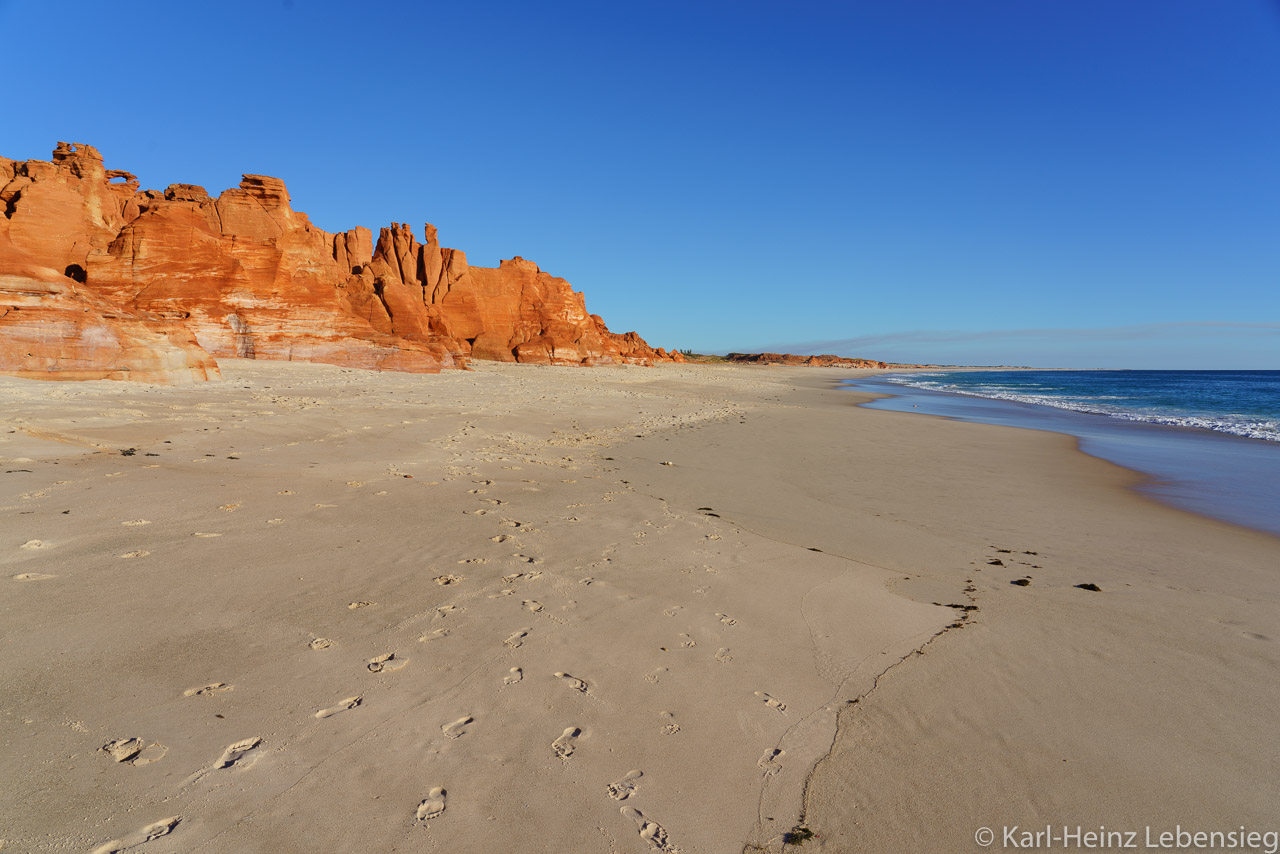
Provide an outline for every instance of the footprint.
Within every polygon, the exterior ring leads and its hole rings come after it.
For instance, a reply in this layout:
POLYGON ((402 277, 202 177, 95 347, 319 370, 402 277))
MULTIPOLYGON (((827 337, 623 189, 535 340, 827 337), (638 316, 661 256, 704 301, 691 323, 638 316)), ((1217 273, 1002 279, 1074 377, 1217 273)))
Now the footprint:
POLYGON ((293 495, 297 493, 292 490, 282 490, 277 493, 279 495, 293 495))
POLYGON ((507 596, 513 595, 515 591, 512 589, 502 589, 497 593, 489 595, 488 598, 491 599, 501 598, 507 596))
POLYGON ((716 617, 719 618, 720 622, 728 626, 732 626, 736 625, 736 620, 723 613, 716 613, 716 617))
POLYGON ((444 618, 460 610, 457 605, 450 604, 436 607, 433 619, 439 619, 444 618))
POLYGON ((489 563, 487 558, 476 557, 476 558, 461 559, 457 561, 458 564, 471 565, 480 565, 489 563))
POLYGON ((233 767, 238 763, 248 754, 259 746, 263 740, 259 737, 253 737, 235 743, 227 747, 220 758, 213 766, 211 770, 219 770, 233 767))
POLYGON ((504 678, 503 683, 505 685, 510 685, 518 683, 522 680, 522 669, 519 667, 513 667, 509 669, 509 674, 504 678))
POLYGON ((53 547, 49 544, 39 539, 32 539, 22 544, 19 548, 26 550, 38 550, 53 547))
POLYGON ((334 642, 329 639, 320 637, 312 640, 308 645, 311 650, 318 650, 330 648, 334 642))
POLYGON ((575 742, 577 738, 581 733, 580 729, 576 727, 568 727, 563 731, 562 735, 553 742, 551 746, 555 754, 562 759, 566 759, 574 753, 575 749, 575 742))
POLYGON ((757 691, 753 694, 765 703, 769 707, 775 709, 781 713, 785 713, 786 705, 770 695, 763 692, 757 691))
POLYGON ((490 540, 494 542, 499 543, 506 542, 512 538, 508 535, 504 535, 491 536, 490 540))
POLYGON ((403 668, 409 663, 408 660, 400 659, 396 659, 395 652, 392 652, 377 656, 368 660, 367 665, 367 669, 371 672, 375 673, 386 672, 393 672, 403 668))
POLYGON ((664 616, 673 617, 683 608, 679 605, 674 605, 669 608, 664 610, 663 612, 664 616))
POLYGON ((138 527, 147 525, 152 523, 150 521, 142 519, 132 520, 120 523, 124 526, 133 527, 138 527))
POLYGON ((731 653, 731 648, 720 648, 715 655, 714 659, 722 663, 727 663, 733 660, 733 657, 731 653))
POLYGON ((442 732, 450 739, 455 739, 464 735, 466 731, 465 727, 474 721, 473 717, 469 715, 464 716, 452 722, 441 727, 442 732))
POLYGON ((523 644, 523 639, 526 638, 531 630, 530 628, 522 628, 514 633, 504 641, 505 645, 513 649, 520 648, 523 644))
POLYGON ((106 752, 116 763, 124 763, 135 766, 143 766, 160 760, 167 754, 168 748, 158 743, 147 745, 142 739, 134 738, 126 738, 112 741, 101 747, 99 751, 106 752))
POLYGON ((20 581, 35 581, 51 579, 56 577, 55 575, 42 573, 22 573, 12 577, 13 580, 20 581))
POLYGON ((522 603, 523 607, 534 613, 542 611, 544 606, 539 602, 535 600, 524 600, 522 603))
POLYGON ((192 536, 200 538, 212 538, 222 536, 222 533, 193 532, 192 536))
POLYGON ((362 704, 363 696, 356 696, 342 700, 338 705, 317 711, 314 716, 318 719, 323 719, 354 708, 362 704))
POLYGON ((143 845, 168 834, 181 822, 181 816, 174 816, 154 823, 122 839, 114 840, 94 849, 92 854, 118 854, 143 845))
POLYGON ((119 557, 129 559, 149 556, 151 553, 146 550, 136 550, 131 552, 120 555, 119 557))
POLYGON ((681 648, 691 648, 696 646, 696 642, 688 633, 682 633, 678 636, 681 638, 681 648))
POLYGON ((664 667, 659 667, 644 676, 645 681, 654 684, 659 682, 663 674, 667 673, 668 669, 664 667))
POLYGON ((360 481, 350 481, 345 484, 352 488, 359 488, 364 486, 366 482, 360 481))
POLYGON ((455 584, 463 580, 462 576, 450 574, 434 577, 435 583, 444 586, 455 584))
POLYGON ((781 749, 776 748, 768 751, 761 757, 757 764, 763 771, 763 777, 771 777, 782 771, 782 765, 780 759, 785 755, 785 751, 781 749))
POLYGON ((449 634, 450 630, 446 628, 439 628, 428 633, 418 638, 418 642, 428 642, 446 637, 449 634))
POLYGON ((660 719, 667 721, 659 730, 666 735, 673 735, 679 732, 681 728, 674 720, 674 713, 668 711, 664 711, 659 714, 660 719))
POLYGON ((554 676, 566 682, 570 687, 579 692, 586 693, 588 688, 587 683, 580 679, 573 677, 569 674, 564 672, 555 672, 554 676))
POLYGON ((226 504, 219 506, 218 510, 219 509, 226 512, 231 512, 237 509, 242 505, 239 504, 226 504))
POLYGON ((356 601, 351 603, 346 607, 350 610, 354 610, 372 606, 377 603, 366 601, 356 601))
POLYGON ((209 684, 201 687, 184 690, 184 696, 188 697, 195 696, 206 696, 233 690, 233 686, 228 685, 225 683, 220 682, 209 684))
POLYGON ((631 770, 622 778, 606 786, 607 790, 610 797, 620 801, 625 800, 635 792, 638 785, 637 781, 643 776, 643 772, 639 770, 631 770))
POLYGON ((668 838, 665 829, 656 823, 646 819, 640 811, 632 807, 625 806, 620 809, 622 815, 631 820, 636 824, 640 837, 646 841, 654 849, 666 852, 673 851, 668 844, 668 838))
POLYGON ((424 824, 430 820, 439 817, 446 809, 447 791, 439 786, 430 790, 427 797, 417 806, 415 823, 424 824))
POLYGON ((266 520, 267 524, 275 525, 284 524, 285 520, 282 518, 275 518, 266 520))

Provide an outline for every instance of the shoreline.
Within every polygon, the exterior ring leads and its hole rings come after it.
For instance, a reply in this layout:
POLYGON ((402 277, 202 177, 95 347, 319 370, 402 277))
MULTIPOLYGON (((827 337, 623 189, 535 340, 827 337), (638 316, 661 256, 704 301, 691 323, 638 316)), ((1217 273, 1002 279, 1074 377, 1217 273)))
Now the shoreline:
POLYGON ((1275 720, 1279 596, 1274 538, 1162 506, 1127 489, 1137 474, 1080 452, 1062 435, 869 410, 839 384, 849 369, 674 366, 577 371, 497 365, 428 377, 230 360, 220 386, 180 389, 93 383, 73 388, 0 378, 9 429, 38 429, 98 448, 86 454, 8 434, 0 505, 11 540, 3 557, 4 719, 21 722, 3 745, 6 838, 17 850, 92 849, 176 815, 182 819, 141 852, 206 851, 574 849, 598 844, 620 852, 781 850, 784 833, 806 825, 812 850, 971 850, 976 817, 1018 823, 1265 824, 1277 791, 1268 773, 1278 750, 1250 736, 1275 720), (129 736, 160 757, 115 759, 98 748, 129 736), (252 737, 262 741, 218 768, 219 755, 252 737), (74 823, 60 804, 82 805, 74 823))
POLYGON ((1280 451, 1272 441, 1190 426, 1170 425, 1117 418, 1046 405, 881 382, 872 380, 859 386, 846 383, 846 388, 873 392, 882 398, 867 403, 865 408, 1057 433, 1073 437, 1082 452, 1135 471, 1144 479, 1134 490, 1165 505, 1280 537, 1280 491, 1273 485, 1280 482, 1280 451))

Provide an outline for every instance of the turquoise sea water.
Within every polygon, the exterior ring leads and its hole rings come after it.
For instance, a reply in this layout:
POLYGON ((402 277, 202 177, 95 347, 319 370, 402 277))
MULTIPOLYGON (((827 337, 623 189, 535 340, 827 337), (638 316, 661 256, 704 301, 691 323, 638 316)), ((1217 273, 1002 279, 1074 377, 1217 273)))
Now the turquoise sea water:
POLYGON ((865 406, 1064 433, 1077 437, 1083 451, 1145 474, 1150 478, 1141 491, 1184 509, 1280 535, 1280 371, 973 371, 891 375, 846 382, 851 387, 893 396, 865 406))

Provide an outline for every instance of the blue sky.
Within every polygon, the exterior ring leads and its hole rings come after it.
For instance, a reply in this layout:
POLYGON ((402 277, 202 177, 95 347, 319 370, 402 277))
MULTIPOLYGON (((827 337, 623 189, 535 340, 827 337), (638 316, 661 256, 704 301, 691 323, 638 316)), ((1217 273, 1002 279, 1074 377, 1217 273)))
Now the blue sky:
POLYGON ((202 3, 0 0, 0 30, 6 33, 7 120, 0 128, 0 155, 45 160, 57 139, 94 144, 112 167, 136 172, 146 188, 197 182, 216 194, 248 171, 282 177, 298 208, 327 230, 430 221, 477 265, 521 254, 586 291, 588 306, 619 332, 634 328, 656 345, 710 352, 791 349, 914 361, 1045 366, 1280 368, 1280 4, 1271 0, 853 0, 845 2, 388 2, 363 5, 308 0, 202 3))

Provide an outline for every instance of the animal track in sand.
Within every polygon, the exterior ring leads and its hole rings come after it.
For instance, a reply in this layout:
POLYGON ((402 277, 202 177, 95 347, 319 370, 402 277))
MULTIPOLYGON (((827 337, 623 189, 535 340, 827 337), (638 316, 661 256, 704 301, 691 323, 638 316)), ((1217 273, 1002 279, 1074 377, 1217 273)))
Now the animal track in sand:
POLYGON ((41 540, 37 539, 32 539, 22 544, 19 548, 26 550, 38 550, 52 547, 52 545, 41 540))
POLYGON ((320 650, 329 648, 334 645, 333 641, 326 638, 318 637, 309 642, 308 647, 313 650, 320 650))
POLYGON ((407 666, 409 660, 401 659, 397 659, 395 652, 391 652, 370 658, 367 662, 367 669, 371 672, 375 673, 388 672, 395 672, 407 666))
POLYGON ((504 641, 505 645, 513 649, 520 648, 523 644, 524 638, 526 638, 532 629, 527 627, 518 630, 504 641))
POLYGON ((754 695, 765 703, 769 707, 775 709, 779 712, 785 714, 786 706, 785 704, 768 694, 757 690, 754 695))
POLYGON ((522 600, 522 606, 528 610, 535 613, 543 610, 544 606, 539 602, 535 600, 522 600))
POLYGON ((555 677, 564 681, 572 688, 577 691, 584 693, 588 691, 588 686, 586 682, 580 679, 576 678, 565 672, 559 671, 553 673, 555 677))
POLYGON ((662 852, 673 852, 677 849, 669 847, 667 832, 657 823, 647 820, 639 810, 629 806, 625 806, 620 809, 622 815, 635 823, 639 834, 652 848, 662 852))
POLYGON ((430 790, 427 797, 417 806, 415 822, 424 825, 429 821, 440 816, 446 809, 447 794, 445 788, 437 787, 430 790))
POLYGON ((444 638, 449 634, 450 630, 446 628, 439 628, 425 634, 418 638, 418 642, 428 642, 444 638))
POLYGON ((13 580, 18 581, 35 581, 51 579, 56 577, 55 575, 42 573, 22 573, 12 577, 13 580))
POLYGON ((474 721, 474 717, 470 715, 464 715, 464 716, 452 722, 441 727, 441 731, 450 739, 457 739, 466 733, 465 727, 474 721))
POLYGON ((354 610, 372 606, 377 603, 361 600, 352 602, 347 606, 348 610, 354 610))
POLYGON ((781 749, 775 748, 766 752, 758 761, 758 766, 762 769, 764 777, 772 777, 782 770, 781 758, 785 755, 785 751, 781 749))
POLYGON ((344 699, 334 706, 319 711, 313 716, 318 719, 323 719, 357 707, 362 704, 363 699, 362 695, 344 699))
POLYGON ((736 625, 736 619, 732 618, 725 614, 717 612, 715 616, 719 619, 721 623, 730 626, 736 625))
POLYGON ((187 689, 184 693, 184 697, 201 696, 210 696, 217 693, 227 692, 233 690, 233 686, 227 684, 222 682, 218 682, 195 688, 187 689))
POLYGON ((523 676, 521 667, 512 667, 503 681, 503 685, 510 685, 518 683, 522 680, 523 676))
POLYGON ((625 800, 635 793, 638 785, 638 780, 644 775, 641 770, 636 769, 630 771, 622 778, 614 782, 607 784, 606 788, 610 797, 620 801, 625 800))
POLYGON ((561 759, 566 759, 574 753, 576 740, 581 733, 579 728, 571 726, 565 729, 560 737, 557 738, 551 745, 554 753, 561 759))
POLYGON ((657 684, 663 675, 669 671, 666 667, 659 667, 644 676, 644 680, 652 684, 657 684))
POLYGON ((131 527, 138 527, 151 524, 150 520, 136 519, 122 522, 122 526, 131 527))
POLYGON ((181 816, 174 816, 151 824, 126 837, 109 842, 94 849, 90 854, 118 854, 141 846, 149 842, 169 834, 181 821, 181 816))
POLYGON ((433 580, 438 584, 442 586, 452 585, 465 579, 461 576, 450 574, 436 576, 433 580))
POLYGON ((129 559, 149 556, 151 553, 146 550, 137 550, 120 555, 119 557, 129 559))
POLYGON ((168 748, 163 745, 155 743, 148 745, 140 738, 127 738, 112 741, 101 747, 99 751, 107 753, 116 763, 124 763, 135 766, 143 766, 160 760, 167 754, 168 748))

